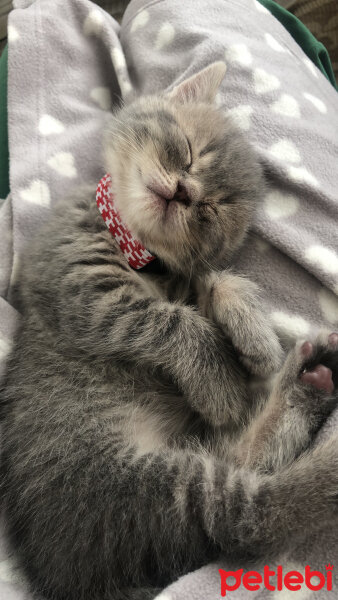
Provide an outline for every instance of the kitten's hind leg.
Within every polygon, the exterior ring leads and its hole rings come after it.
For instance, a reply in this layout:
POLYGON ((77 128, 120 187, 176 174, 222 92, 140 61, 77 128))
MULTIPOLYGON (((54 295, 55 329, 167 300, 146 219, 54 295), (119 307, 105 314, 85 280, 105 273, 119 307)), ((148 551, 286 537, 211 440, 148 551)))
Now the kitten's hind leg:
POLYGON ((292 461, 311 445, 315 435, 338 403, 338 333, 321 332, 314 343, 308 341, 297 343, 288 355, 284 365, 274 382, 270 396, 263 410, 246 431, 235 450, 236 459, 240 464, 269 471, 274 470, 292 461))
MULTIPOLYGON (((123 451, 120 438, 112 437, 111 424, 104 421, 100 425, 88 420, 85 439, 78 435, 78 427, 71 436, 65 427, 57 434, 62 449, 52 469, 46 469, 42 487, 40 466, 50 460, 50 446, 46 444, 34 448, 30 455, 34 468, 27 470, 27 454, 15 450, 16 474, 12 469, 14 440, 5 439, 4 467, 8 530, 17 543, 18 552, 26 572, 30 573, 35 590, 54 600, 72 600, 102 598, 113 600, 130 597, 123 590, 152 585, 160 587, 216 558, 222 553, 243 559, 257 557, 270 561, 299 541, 301 536, 319 531, 328 523, 336 525, 338 517, 338 440, 334 439, 304 455, 289 467, 268 475, 237 468, 204 453, 166 449, 156 454, 151 453, 138 457, 129 448, 123 451)), ((46 431, 55 426, 55 420, 49 419, 46 431)), ((76 411, 69 419, 79 422, 76 411)))

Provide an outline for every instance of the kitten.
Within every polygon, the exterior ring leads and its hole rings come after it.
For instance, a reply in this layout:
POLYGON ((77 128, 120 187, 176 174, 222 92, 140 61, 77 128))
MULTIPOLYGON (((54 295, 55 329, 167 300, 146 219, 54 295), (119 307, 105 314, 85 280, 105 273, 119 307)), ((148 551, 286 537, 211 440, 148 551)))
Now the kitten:
POLYGON ((338 334, 322 334, 315 342, 297 343, 259 402, 249 382, 252 374, 266 379, 279 368, 282 355, 279 343, 260 307, 256 285, 230 271, 231 255, 242 244, 264 185, 260 164, 243 136, 213 103, 225 71, 224 63, 215 63, 176 87, 170 94, 138 100, 115 116, 106 141, 106 165, 113 181, 116 207, 128 229, 158 259, 141 271, 132 270, 102 219, 95 202, 95 189, 82 190, 58 205, 50 221, 25 251, 16 298, 23 316, 1 395, 3 419, 2 478, 9 534, 33 589, 54 600, 113 600, 151 598, 173 579, 224 554, 242 561, 257 558, 269 560, 300 540, 306 530, 312 535, 337 518, 338 468, 338 442, 334 439, 310 449, 312 438, 338 401, 338 334))

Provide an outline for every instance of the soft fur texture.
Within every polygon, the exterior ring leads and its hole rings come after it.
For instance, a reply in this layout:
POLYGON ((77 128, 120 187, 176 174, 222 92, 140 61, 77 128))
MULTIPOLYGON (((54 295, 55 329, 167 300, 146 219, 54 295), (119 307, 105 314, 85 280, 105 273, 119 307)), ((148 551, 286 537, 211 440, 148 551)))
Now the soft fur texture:
POLYGON ((94 189, 83 190, 58 205, 54 216, 25 253, 15 296, 23 317, 1 395, 4 430, 2 472, 9 533, 33 589, 54 600, 113 600, 151 598, 164 584, 222 554, 247 560, 258 557, 269 559, 301 538, 337 518, 338 444, 336 439, 311 449, 312 438, 337 402, 338 336, 324 333, 311 344, 298 343, 275 378, 267 381, 283 360, 280 345, 260 307, 259 294, 252 283, 230 271, 231 256, 242 242, 264 185, 259 164, 245 139, 212 103, 226 68, 217 62, 176 88, 170 96, 143 98, 116 114, 106 140, 106 165, 114 181, 117 206, 127 226, 159 259, 160 265, 136 273, 129 267, 97 210, 94 189), (321 386, 314 370, 322 364, 321 386))

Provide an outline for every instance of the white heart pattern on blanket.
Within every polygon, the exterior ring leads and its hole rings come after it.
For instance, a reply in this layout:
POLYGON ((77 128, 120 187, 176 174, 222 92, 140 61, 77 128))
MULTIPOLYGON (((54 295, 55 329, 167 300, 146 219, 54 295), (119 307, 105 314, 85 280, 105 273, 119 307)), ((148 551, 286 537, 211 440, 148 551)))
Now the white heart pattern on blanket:
POLYGON ((271 110, 272 110, 276 113, 286 116, 296 118, 300 118, 300 111, 299 104, 296 99, 292 96, 287 94, 283 94, 277 101, 270 106, 271 110))
POLYGON ((103 16, 101 12, 97 9, 93 9, 86 18, 84 22, 83 28, 84 34, 88 36, 91 35, 99 35, 101 31, 103 22, 103 16))
POLYGON ((143 10, 134 19, 130 29, 131 33, 133 33, 138 29, 144 27, 147 23, 149 19, 149 13, 147 10, 143 10))
POLYGON ((285 194, 277 190, 272 192, 271 192, 265 197, 264 202, 264 212, 272 219, 276 220, 282 218, 286 218, 293 215, 297 212, 299 206, 299 202, 297 198, 289 194, 285 194))
POLYGON ((312 61, 307 57, 303 58, 303 60, 305 65, 313 75, 317 78, 318 78, 318 70, 312 61))
POLYGON ((120 48, 114 46, 111 50, 111 58, 114 66, 117 71, 121 70, 125 70, 127 69, 126 62, 124 55, 120 48))
POLYGON ((50 203, 50 193, 48 185, 42 180, 34 179, 28 188, 21 189, 19 193, 22 199, 33 204, 39 205, 43 207, 49 207, 50 203))
POLYGON ((111 94, 109 88, 105 87, 97 87, 92 89, 90 93, 90 97, 104 110, 110 110, 112 106, 112 101, 111 94))
POLYGON ((9 353, 11 349, 12 345, 11 341, 4 339, 6 338, 0 337, 0 360, 3 360, 9 353))
POLYGON ((16 28, 12 25, 8 25, 7 31, 7 35, 9 43, 12 43, 15 42, 18 38, 19 40, 20 36, 16 28))
POLYGON ((263 94, 268 92, 273 91, 279 88, 281 84, 279 79, 274 75, 270 74, 261 68, 258 68, 253 71, 254 85, 256 94, 263 94))
POLYGON ((39 123, 39 130, 41 134, 46 136, 54 134, 58 134, 64 131, 64 125, 59 120, 48 114, 45 114, 41 116, 39 123))
POLYGON ((319 293, 318 296, 319 303, 324 317, 332 324, 338 324, 338 300, 337 296, 331 291, 326 288, 322 288, 319 293))
POLYGON ((270 33, 266 33, 265 35, 265 39, 268 45, 274 50, 278 52, 286 52, 286 50, 270 33))
POLYGON ((118 80, 120 87, 122 95, 122 97, 124 97, 131 92, 132 88, 132 87, 129 81, 123 78, 118 78, 118 80))
MULTIPOLYGON (((11 556, 4 560, 0 561, 0 581, 3 582, 18 584, 23 584, 23 578, 20 572, 18 565, 13 556, 11 556)), ((1 339, 0 341, 0 350, 1 348, 1 339)), ((0 353, 0 358, 4 358, 1 355, 0 353)))
POLYGON ((305 257, 307 261, 318 266, 326 273, 338 273, 338 257, 336 253, 332 250, 323 246, 319 245, 313 245, 306 249, 305 253, 305 257))
POLYGON ((72 178, 77 176, 77 171, 74 162, 74 157, 71 153, 67 152, 60 152, 51 157, 46 163, 50 166, 60 174, 68 178, 72 178))
POLYGON ((258 0, 254 0, 254 4, 256 8, 258 11, 263 13, 270 14, 268 10, 268 9, 265 8, 258 0))
POLYGON ((316 188, 319 186, 319 183, 315 176, 313 175, 304 167, 289 166, 287 170, 289 177, 294 181, 298 183, 305 183, 310 185, 316 188))
POLYGON ((270 154, 276 158, 289 163, 298 163, 301 161, 301 157, 299 151, 295 145, 291 140, 283 139, 278 142, 272 145, 269 150, 270 154))
POLYGON ((14 254, 10 279, 10 287, 12 287, 17 281, 19 273, 20 262, 20 256, 19 254, 15 252, 14 254))
POLYGON ((228 110, 225 114, 230 116, 234 121, 239 128, 244 131, 249 131, 251 124, 251 115, 253 112, 253 108, 249 105, 240 105, 232 109, 228 110))
POLYGON ((297 315, 291 315, 287 313, 280 311, 276 311, 271 313, 271 317, 275 325, 275 329, 280 336, 289 340, 293 340, 297 338, 301 338, 309 332, 310 326, 308 322, 303 318, 297 315))
POLYGON ((156 596, 155 600, 174 600, 173 597, 169 592, 165 591, 163 592, 161 592, 160 595, 156 596))
POLYGON ((327 113, 327 108, 323 101, 316 97, 311 94, 304 92, 303 94, 305 98, 313 104, 317 109, 317 110, 323 114, 327 113))
POLYGON ((157 37, 155 43, 155 47, 158 51, 159 50, 170 44, 173 40, 175 36, 175 30, 173 26, 170 22, 165 22, 161 27, 157 35, 157 37))
POLYGON ((249 49, 245 44, 240 43, 233 45, 225 51, 225 56, 226 60, 240 64, 242 66, 250 66, 252 62, 252 57, 251 53, 249 49))

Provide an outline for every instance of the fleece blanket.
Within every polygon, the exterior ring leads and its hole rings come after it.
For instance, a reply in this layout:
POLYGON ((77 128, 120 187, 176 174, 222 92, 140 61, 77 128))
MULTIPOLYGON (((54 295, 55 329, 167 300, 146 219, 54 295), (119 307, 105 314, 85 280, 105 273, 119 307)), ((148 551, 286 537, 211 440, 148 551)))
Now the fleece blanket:
MULTIPOLYGON (((51 208, 63 195, 84 182, 98 182, 104 173, 101 156, 101 141, 109 110, 123 98, 128 104, 135 96, 166 90, 215 60, 226 60, 228 70, 217 99, 220 109, 231 114, 256 148, 268 172, 269 188, 262 202, 248 239, 236 260, 236 268, 256 281, 263 291, 266 308, 286 348, 296 339, 310 336, 319 327, 338 328, 338 170, 338 95, 332 86, 309 60, 278 21, 255 0, 133 0, 126 11, 121 27, 106 13, 87 0, 16 0, 9 21, 9 71, 8 94, 11 195, 0 206, 0 351, 2 372, 10 349, 12 335, 19 318, 10 301, 11 282, 15 281, 18 261, 26 243, 49 217, 51 208)), ((225 559, 175 581, 157 600, 215 600, 221 597, 221 580, 218 569, 230 569, 225 559)), ((338 569, 338 533, 326 531, 277 561, 285 571, 295 570, 303 573, 307 565, 326 574, 325 564, 332 563, 338 569)), ((5 534, 0 543, 0 599, 17 600, 30 597, 6 547, 5 534)), ((289 590, 257 589, 249 593, 243 583, 236 590, 227 592, 227 597, 284 600, 290 596, 289 590)), ((291 597, 325 599, 337 596, 338 582, 333 569, 333 592, 320 588, 322 579, 312 579, 312 587, 317 581, 317 591, 312 591, 305 584, 291 597)), ((335 435, 338 416, 336 412, 321 435, 335 435)), ((261 573, 264 565, 256 565, 261 573)))

